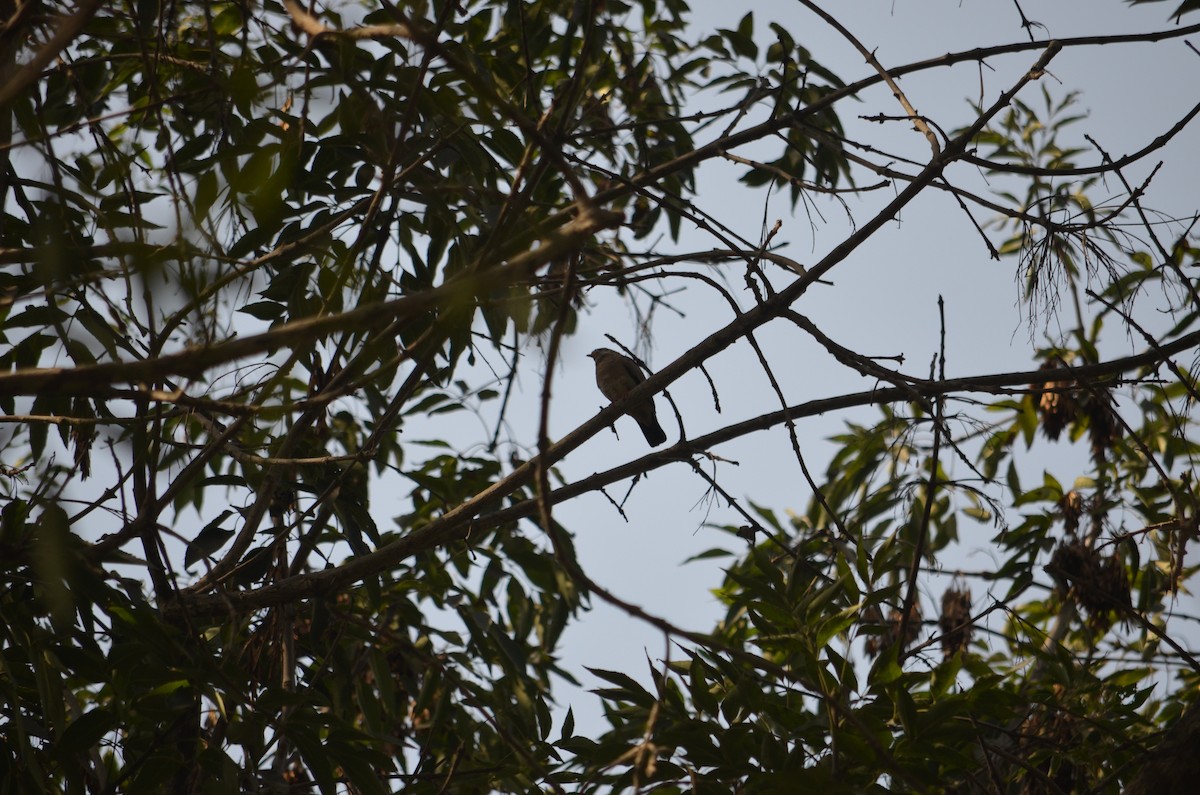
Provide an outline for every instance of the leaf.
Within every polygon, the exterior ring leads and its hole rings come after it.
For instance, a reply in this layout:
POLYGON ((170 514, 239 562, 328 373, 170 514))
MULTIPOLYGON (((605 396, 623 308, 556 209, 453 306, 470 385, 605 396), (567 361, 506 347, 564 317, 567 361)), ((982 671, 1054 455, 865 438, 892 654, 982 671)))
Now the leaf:
POLYGON ((243 28, 243 22, 241 8, 235 4, 225 5, 213 18, 212 25, 213 32, 218 36, 230 36, 243 28))
POLYGON ((227 530, 219 526, 223 521, 235 512, 231 510, 225 510, 218 516, 204 527, 200 531, 187 546, 184 558, 184 566, 188 567, 200 560, 209 557, 223 547, 234 534, 234 530, 227 530))
POLYGON ((279 319, 286 314, 286 307, 281 304, 271 301, 262 301, 246 305, 240 308, 238 312, 246 314, 261 320, 267 321, 279 319))
POLYGON ((815 633, 815 642, 818 647, 825 647, 833 638, 846 630, 860 620, 861 612, 861 605, 854 605, 843 609, 822 621, 815 633))
POLYGON ((748 12, 741 19, 736 30, 721 29, 720 31, 729 43, 734 52, 746 58, 753 59, 757 57, 758 50, 753 38, 753 12, 748 12))
POLYGON ((21 543, 28 530, 27 520, 29 507, 25 500, 18 498, 12 498, 0 511, 0 543, 12 548, 21 543))
POLYGON ((584 666, 590 673, 615 685, 615 688, 604 688, 591 691, 607 698, 632 702, 639 705, 648 707, 654 703, 655 697, 629 676, 620 672, 584 666))
POLYGON ((685 564, 693 562, 718 558, 723 558, 734 557, 736 553, 720 548, 711 548, 700 553, 690 556, 683 561, 685 564))
POLYGON ((117 722, 115 714, 107 708, 97 707, 81 715, 69 724, 53 746, 54 754, 63 765, 79 765, 79 761, 71 758, 78 754, 84 754, 99 745, 101 739, 116 728, 117 722))
POLYGON ((252 550, 243 557, 235 570, 233 581, 243 587, 258 582, 264 579, 272 564, 271 546, 264 546, 252 550))
MULTIPOLYGON (((1172 20, 1178 22, 1183 15, 1195 11, 1200 10, 1200 0, 1184 0, 1175 10, 1171 16, 1172 20)), ((1126 0, 1132 5, 1153 2, 1162 2, 1162 0, 1126 0)))
POLYGON ((216 171, 208 170, 201 174, 197 181, 196 193, 193 202, 195 213, 195 219, 197 223, 203 221, 207 216, 218 195, 219 187, 216 171))
POLYGON ((903 671, 898 662, 899 644, 893 643, 886 647, 871 669, 871 680, 881 685, 888 685, 896 681, 903 675, 903 671))

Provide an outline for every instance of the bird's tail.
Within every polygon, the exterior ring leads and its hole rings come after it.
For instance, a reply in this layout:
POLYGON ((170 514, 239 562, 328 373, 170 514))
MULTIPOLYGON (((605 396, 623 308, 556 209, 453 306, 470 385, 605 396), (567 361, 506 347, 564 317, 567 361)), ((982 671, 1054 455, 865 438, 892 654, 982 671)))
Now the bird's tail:
POLYGON ((637 422, 647 442, 652 446, 657 446, 663 443, 667 440, 667 435, 657 420, 654 416, 647 417, 635 416, 634 418, 637 422))

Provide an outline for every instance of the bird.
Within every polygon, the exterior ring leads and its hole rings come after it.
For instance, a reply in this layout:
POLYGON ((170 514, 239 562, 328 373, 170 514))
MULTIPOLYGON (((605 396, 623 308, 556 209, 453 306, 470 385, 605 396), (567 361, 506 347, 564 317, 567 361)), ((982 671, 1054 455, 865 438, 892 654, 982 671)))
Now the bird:
MULTIPOLYGON (((597 385, 604 396, 614 402, 622 400, 638 385, 644 382, 645 378, 638 364, 632 359, 616 351, 605 348, 598 348, 587 355, 595 361, 597 385)), ((626 414, 636 421, 650 446, 657 446, 666 441, 667 436, 657 419, 653 396, 648 396, 643 402, 627 407, 626 414)))

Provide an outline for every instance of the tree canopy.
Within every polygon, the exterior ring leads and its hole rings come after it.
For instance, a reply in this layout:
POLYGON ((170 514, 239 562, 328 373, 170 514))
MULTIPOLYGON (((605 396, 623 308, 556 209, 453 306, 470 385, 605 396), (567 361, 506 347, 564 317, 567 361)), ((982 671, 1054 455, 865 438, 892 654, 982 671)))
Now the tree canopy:
MULTIPOLYGON (((922 60, 886 64, 843 5, 799 0, 795 29, 731 7, 721 28, 698 24, 683 0, 73 3, 0 0, 0 571, 0 778, 5 792, 799 792, 1184 792, 1200 774, 1196 620, 1189 612, 1200 504, 1196 432, 1200 318, 1196 205, 1160 203, 1154 179, 1196 159, 1172 144, 1196 125, 1195 71, 1161 96, 1176 123, 1135 125, 1137 148, 1111 152, 1082 109, 1089 87, 1058 80, 1055 59, 1100 49, 1119 59, 1186 44, 1194 2, 1155 7, 1162 26, 1142 33, 1048 35, 1018 2, 999 43, 960 49, 933 34, 922 60), (943 225, 970 231, 978 259, 1018 284, 1025 331, 981 329, 1027 342, 1016 370, 981 355, 948 376, 941 295, 896 296, 893 316, 866 313, 844 272, 880 234, 919 235, 896 221, 935 201, 943 225), (722 508, 689 558, 721 562, 720 619, 704 631, 681 625, 593 574, 571 505, 604 506, 616 520, 635 520, 641 494, 672 489, 682 476, 722 508), (664 634, 665 652, 623 671, 590 666, 605 726, 577 725, 561 694, 581 679, 562 635, 603 603, 664 634), (794 502, 771 506, 729 484, 735 467, 763 479, 758 461, 730 459, 731 445, 763 437, 789 450, 794 502), (592 386, 595 343, 640 360, 669 351, 629 394, 609 405, 592 386), (876 348, 918 305, 940 325, 936 351, 883 354, 876 348), (915 97, 945 73, 974 75, 979 87, 953 114, 928 115, 915 97), (756 199, 757 224, 730 221, 713 183, 728 178, 756 199), (668 442, 649 450, 626 413, 653 399, 668 442), (815 37, 847 45, 862 59, 853 74, 818 61, 815 37), (847 378, 801 379, 792 350, 804 344, 847 378), (833 454, 818 458, 804 436, 818 420, 833 454), (968 571, 962 553, 967 535, 992 563, 968 571)), ((1012 298, 978 290, 978 310, 1012 298)))

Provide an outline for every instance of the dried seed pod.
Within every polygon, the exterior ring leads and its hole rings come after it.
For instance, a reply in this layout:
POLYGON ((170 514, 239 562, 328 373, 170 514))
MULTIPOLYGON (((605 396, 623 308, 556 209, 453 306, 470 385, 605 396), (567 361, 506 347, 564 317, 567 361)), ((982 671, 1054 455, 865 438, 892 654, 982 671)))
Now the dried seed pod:
POLYGON ((1121 425, 1114 408, 1112 399, 1108 391, 1103 389, 1093 389, 1082 403, 1082 414, 1088 419, 1088 433, 1093 459, 1098 462, 1106 460, 1108 452, 1121 434, 1121 425))
POLYGON ((939 627, 943 633, 941 641, 944 654, 947 658, 966 646, 970 642, 972 631, 970 610, 971 604, 971 592, 964 587, 960 590, 952 586, 944 592, 942 599, 942 610, 939 622, 939 627))
MULTIPOLYGON (((868 656, 875 657, 895 643, 899 634, 902 614, 898 609, 891 610, 886 623, 878 606, 872 605, 864 609, 862 626, 874 628, 876 632, 868 637, 864 649, 868 656)), ((909 612, 909 619, 904 639, 902 641, 900 651, 904 651, 919 638, 921 630, 921 612, 919 604, 914 603, 909 612)))
MULTIPOLYGON (((1069 381, 1049 381, 1043 383, 1030 385, 1031 392, 1037 399, 1037 405, 1041 418, 1041 427, 1048 439, 1057 440, 1064 428, 1077 418, 1078 405, 1070 389, 1074 383, 1069 381)), ((1039 369, 1057 369, 1061 363, 1057 360, 1044 362, 1039 369)))
POLYGON ((866 654, 870 657, 876 657, 883 649, 883 633, 881 628, 883 624, 883 617, 882 613, 877 605, 872 604, 863 609, 861 625, 864 628, 870 628, 877 631, 867 636, 864 649, 866 654))
POLYGON ((1060 501, 1059 505, 1062 511, 1066 530, 1073 535, 1078 529, 1084 506, 1083 496, 1077 491, 1071 490, 1064 495, 1060 501))
POLYGON ((1103 630, 1111 625, 1114 611, 1121 611, 1131 606, 1130 586, 1124 564, 1117 553, 1103 559, 1097 550, 1084 545, 1081 540, 1072 538, 1069 542, 1061 543, 1055 551, 1045 569, 1056 581, 1060 595, 1074 602, 1087 612, 1092 627, 1103 630))

